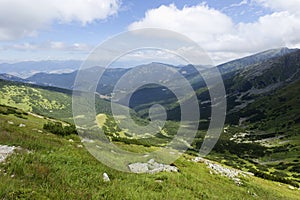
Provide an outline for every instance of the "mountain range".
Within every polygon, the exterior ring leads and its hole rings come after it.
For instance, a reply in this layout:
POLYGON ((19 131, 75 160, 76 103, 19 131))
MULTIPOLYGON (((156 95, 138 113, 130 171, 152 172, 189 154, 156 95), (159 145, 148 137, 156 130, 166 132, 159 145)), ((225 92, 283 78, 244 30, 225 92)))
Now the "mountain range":
POLYGON ((47 60, 43 61, 27 61, 12 63, 1 63, 0 65, 0 69, 1 73, 4 73, 20 77, 25 79, 35 74, 40 72, 51 73, 65 73, 74 71, 78 69, 79 69, 80 65, 81 65, 82 61, 76 60, 69 60, 65 61, 55 60, 47 60))
MULTIPOLYGON (((227 108, 226 123, 222 134, 213 151, 207 158, 236 168, 250 172, 256 176, 289 184, 298 187, 300 182, 300 156, 300 118, 300 50, 283 48, 266 51, 217 66, 222 76, 226 92, 227 108)), ((73 89, 77 71, 69 73, 58 74, 48 73, 38 73, 25 79, 7 74, 1 74, 0 89, 1 93, 0 104, 16 107, 23 110, 32 111, 51 117, 59 118, 72 123, 71 104, 71 89, 73 89), (39 102, 44 102, 42 107, 39 102)), ((117 122, 111 115, 110 101, 98 95, 97 108, 98 114, 104 114, 105 121, 101 123, 105 129, 108 136, 112 141, 130 144, 159 147, 163 146, 172 139, 177 129, 181 114, 179 105, 175 95, 169 89, 157 84, 150 84, 137 89, 130 99, 130 107, 135 118, 139 123, 146 124, 149 119, 149 109, 156 104, 164 106, 167 112, 167 122, 163 130, 150 138, 139 137, 136 133, 128 131, 124 132, 118 129, 117 122)), ((213 75, 211 68, 198 66, 202 74, 191 65, 185 66, 170 66, 180 73, 189 81, 196 93, 199 103, 201 117, 199 121, 199 129, 193 143, 188 149, 190 154, 195 155, 201 146, 209 125, 212 105, 208 89, 202 76, 204 74, 213 75)), ((113 68, 106 71, 98 85, 97 91, 103 95, 110 96, 113 88, 118 80, 132 68, 113 68)), ((146 67, 157 66, 167 66, 162 63, 150 63, 146 67)), ((85 73, 95 73, 95 68, 90 68, 85 73)), ((123 104, 122 98, 118 103, 123 104)), ((99 119, 103 120, 103 115, 99 119)), ((189 102, 188 98, 184 101, 189 102)))

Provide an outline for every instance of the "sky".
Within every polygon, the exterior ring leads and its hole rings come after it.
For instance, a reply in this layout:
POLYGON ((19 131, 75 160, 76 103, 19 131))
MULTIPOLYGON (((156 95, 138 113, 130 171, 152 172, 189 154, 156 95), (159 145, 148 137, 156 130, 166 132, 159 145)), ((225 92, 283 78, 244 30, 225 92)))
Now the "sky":
MULTIPOLYGON (((199 44, 208 54, 216 65, 231 60, 269 49, 284 47, 295 48, 300 48, 300 0, 209 0, 205 1, 187 0, 105 0, 0 0, 0 62, 11 62, 45 60, 84 60, 94 48, 106 40, 120 33, 141 28, 160 28, 175 31, 188 37, 199 44)), ((139 54, 129 58, 140 60, 145 59, 144 54, 139 54)))

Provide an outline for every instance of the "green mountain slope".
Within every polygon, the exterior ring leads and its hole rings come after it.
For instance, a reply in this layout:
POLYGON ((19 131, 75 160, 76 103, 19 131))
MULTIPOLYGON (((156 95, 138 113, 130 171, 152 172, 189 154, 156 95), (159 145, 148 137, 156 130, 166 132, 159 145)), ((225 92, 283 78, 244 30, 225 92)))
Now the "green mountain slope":
MULTIPOLYGON (((23 110, 32 112, 72 122, 72 91, 58 88, 37 86, 29 84, 19 83, 8 81, 0 80, 0 104, 5 105, 12 106, 23 110)), ((110 104, 107 100, 102 99, 97 95, 95 96, 96 102, 96 109, 98 113, 111 113, 110 104)))
MULTIPOLYGON (((227 112, 225 129, 213 151, 210 158, 238 168, 253 172, 258 176, 283 182, 288 182, 294 185, 299 185, 300 181, 299 173, 300 165, 299 161, 300 149, 300 137, 299 133, 300 121, 299 122, 300 110, 299 94, 300 88, 300 51, 296 50, 290 53, 248 66, 247 68, 238 70, 235 76, 229 77, 224 77, 227 95, 228 114, 227 112)), ((209 121, 205 121, 210 115, 210 104, 207 90, 200 88, 197 92, 199 102, 205 102, 200 105, 201 113, 204 117, 199 126, 200 130, 193 145, 194 149, 200 149, 209 121)), ((173 116, 180 116, 180 110, 179 106, 173 103, 173 107, 168 105, 173 116)))
POLYGON ((4 81, 0 80, 0 104, 5 105, 16 107, 28 111, 48 115, 53 117, 66 118, 70 117, 71 115, 70 111, 71 107, 71 102, 70 95, 60 92, 52 91, 37 87, 34 87, 30 85, 12 82, 4 81))
POLYGON ((210 155, 211 158, 238 168, 250 171, 254 173, 258 176, 283 182, 287 181, 295 185, 299 185, 300 181, 299 171, 300 167, 300 137, 299 133, 300 129, 300 123, 299 119, 300 113, 300 80, 298 80, 271 92, 250 97, 243 99, 247 101, 251 100, 248 105, 241 109, 229 113, 227 117, 229 119, 228 124, 223 133, 214 150, 215 155, 210 155))
MULTIPOLYGON (((50 87, 43 87, 26 84, 0 80, 0 104, 15 107, 23 110, 66 121, 74 124, 72 110, 72 99, 71 92, 68 90, 50 87)), ((172 138, 178 128, 178 123, 167 122, 166 126, 162 132, 158 132, 154 136, 147 134, 139 133, 139 137, 136 131, 130 130, 122 131, 117 125, 120 121, 128 127, 133 127, 132 122, 121 116, 117 116, 121 119, 113 119, 111 116, 111 104, 109 101, 101 99, 96 94, 96 105, 95 106, 97 114, 101 114, 107 116, 107 120, 104 121, 104 131, 109 138, 114 141, 119 141, 138 144, 146 146, 165 146, 172 138)), ((148 125, 148 121, 140 118, 133 112, 131 112, 135 122, 141 125, 148 125)), ((120 110, 124 110, 126 109, 123 105, 113 104, 120 110)), ((87 101, 80 92, 76 92, 82 101, 87 101)), ((85 114, 82 110, 82 115, 77 117, 84 120, 85 114)), ((96 115, 95 120, 96 122, 96 115)))
MULTIPOLYGON (((194 163, 189 161, 192 157, 184 155, 174 163, 181 171, 177 173, 137 174, 122 173, 109 168, 95 160, 81 145, 82 145, 78 137, 73 135, 63 137, 55 135, 43 129, 43 124, 48 123, 50 119, 40 118, 22 111, 11 108, 11 114, 3 114, 6 108, 0 105, 0 144, 20 146, 18 152, 10 156, 4 163, 0 163, 0 198, 3 199, 221 199, 299 199, 300 192, 284 184, 280 184, 251 176, 241 177, 243 185, 238 186, 231 180, 225 177, 215 174, 211 174, 210 171, 204 163, 194 163), (111 182, 103 182, 102 175, 105 171, 110 177, 111 182), (24 114, 16 116, 15 112, 24 114), (26 126, 18 126, 23 123, 26 126)), ((147 148, 134 145, 126 145, 122 143, 116 143, 121 147, 134 151, 139 152, 147 151, 147 148)))
POLYGON ((268 153, 263 155, 254 162, 258 165, 261 165, 265 172, 281 174, 282 177, 289 177, 295 180, 299 183, 300 179, 299 172, 300 174, 300 133, 299 135, 300 127, 300 99, 299 95, 300 89, 300 80, 281 89, 261 97, 238 112, 232 114, 240 117, 240 126, 245 134, 235 133, 234 141, 239 141, 245 143, 255 143, 263 146, 267 148, 268 153))

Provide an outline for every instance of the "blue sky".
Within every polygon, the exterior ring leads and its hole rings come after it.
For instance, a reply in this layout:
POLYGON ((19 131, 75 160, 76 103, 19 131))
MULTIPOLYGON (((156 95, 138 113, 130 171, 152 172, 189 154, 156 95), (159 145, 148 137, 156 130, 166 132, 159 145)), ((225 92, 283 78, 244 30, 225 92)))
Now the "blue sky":
POLYGON ((124 31, 147 27, 164 28, 178 32, 189 37, 201 45, 210 55, 216 64, 268 49, 286 46, 294 48, 300 45, 300 13, 300 0, 225 0, 213 0, 201 1, 191 0, 187 1, 179 0, 145 0, 93 0, 89 1, 81 0, 40 0, 40 4, 33 0, 2 0, 0 4, 0 61, 13 62, 27 60, 44 60, 53 59, 58 60, 85 59, 89 52, 100 43, 110 37, 124 31))

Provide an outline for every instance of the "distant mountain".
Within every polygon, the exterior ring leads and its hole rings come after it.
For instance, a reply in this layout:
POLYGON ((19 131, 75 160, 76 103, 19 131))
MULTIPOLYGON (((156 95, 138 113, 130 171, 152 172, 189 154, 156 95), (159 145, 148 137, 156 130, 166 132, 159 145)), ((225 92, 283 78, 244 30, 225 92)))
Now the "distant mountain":
MULTIPOLYGON (((281 48, 266 51, 239 59, 217 66, 221 73, 225 82, 230 109, 242 107, 246 105, 248 101, 241 100, 242 95, 249 95, 250 88, 252 93, 264 93, 280 86, 291 79, 295 80, 299 76, 298 65, 298 59, 299 50, 295 49, 281 48)), ((154 103, 161 102, 164 104, 173 104, 177 100, 172 92, 158 85, 154 86, 145 86, 135 93, 131 99, 131 107, 143 113, 154 103)), ((24 80, 14 76, 2 75, 2 79, 35 84, 45 86, 51 86, 69 89, 73 89, 77 71, 67 73, 51 73, 45 72, 37 73, 24 80)), ((199 71, 204 74, 212 73, 208 66, 197 66, 197 71, 193 65, 179 66, 174 66, 161 63, 150 63, 143 66, 161 65, 171 67, 178 70, 192 85, 196 91, 206 87, 206 85, 199 71)), ((132 68, 110 68, 106 70, 98 84, 97 91, 104 95, 110 95, 117 81, 127 72, 132 68)), ((50 69, 48 66, 52 65, 51 70, 58 70, 63 65, 62 69, 70 68, 75 69, 74 66, 79 66, 79 61, 45 61, 41 62, 25 62, 12 65, 10 71, 20 70, 22 65, 24 68, 37 69, 39 65, 41 71, 50 69)), ((202 98, 202 101, 208 100, 208 96, 198 92, 198 98, 202 98)), ((97 68, 91 68, 85 71, 87 74, 94 73, 97 68)))
POLYGON ((40 73, 35 74, 26 79, 28 81, 34 84, 48 86, 54 86, 68 89, 72 89, 73 87, 74 81, 76 77, 77 71, 73 71, 75 72, 68 73, 54 74, 56 73, 51 74, 42 72, 40 73))
MULTIPOLYGON (((52 86, 59 87, 67 89, 73 89, 76 76, 78 72, 77 70, 69 73, 47 73, 43 72, 41 73, 37 73, 25 79, 24 81, 39 85, 46 86, 52 86)), ((133 68, 109 68, 105 70, 105 71, 98 85, 97 91, 102 94, 106 95, 110 95, 115 85, 120 78, 127 72, 133 68)), ((150 67, 154 65, 159 65, 173 68, 177 70, 187 79, 191 79, 199 74, 197 70, 195 69, 193 65, 180 66, 180 67, 162 63, 153 62, 142 66, 150 67)), ((85 70, 87 74, 91 73, 95 73, 96 67, 85 70)), ((207 70, 209 68, 206 66, 197 66, 197 69, 201 71, 207 70)), ((136 66, 139 67, 141 66, 136 66)), ((94 80, 97 81, 99 80, 94 80)))
MULTIPOLYGON (((68 89, 73 89, 75 80, 78 72, 77 70, 75 71, 70 73, 54 74, 56 73, 51 74, 47 73, 38 73, 26 79, 26 81, 28 81, 34 84, 46 86, 53 86, 68 89)), ((112 91, 113 87, 116 83, 129 69, 121 68, 111 68, 106 70, 102 76, 100 81, 98 85, 98 91, 101 91, 101 94, 110 94, 112 91)), ((90 68, 83 71, 87 74, 88 78, 90 74, 97 73, 96 67, 92 68, 90 68)))
MULTIPOLYGON (((226 87, 230 109, 243 107, 248 103, 242 100, 241 100, 239 92, 246 90, 252 89, 252 92, 256 92, 263 87, 264 83, 266 87, 261 92, 274 89, 281 84, 276 80, 272 80, 271 73, 275 77, 281 77, 282 80, 288 79, 292 75, 289 73, 296 73, 297 69, 296 65, 293 65, 293 61, 288 61, 287 65, 293 68, 293 70, 286 70, 282 67, 287 67, 284 62, 284 59, 298 61, 292 55, 296 56, 300 52, 296 49, 281 48, 279 49, 274 49, 262 52, 226 63, 217 66, 223 77, 226 87)), ((165 105, 172 105, 172 113, 176 115, 178 109, 174 106, 177 99, 171 91, 158 85, 141 87, 132 97, 130 103, 130 107, 133 108, 142 113, 147 113, 148 108, 152 105, 159 102, 165 105)), ((211 72, 210 68, 206 66, 196 66, 198 70, 197 71, 193 65, 179 66, 174 66, 161 63, 150 63, 145 66, 158 65, 173 67, 178 70, 187 80, 189 80, 195 90, 202 92, 198 92, 198 97, 203 101, 209 100, 208 93, 201 91, 206 87, 206 85, 199 71, 204 74, 210 74, 211 72)), ((55 73, 38 73, 26 79, 25 81, 39 85, 61 87, 61 88, 72 89, 74 86, 74 82, 76 77, 77 71, 69 73, 63 73, 59 74, 55 73)), ((131 69, 117 68, 109 68, 104 73, 98 85, 97 91, 104 95, 110 95, 117 81, 131 69)), ((88 73, 94 73, 93 68, 91 68, 85 72, 88 73)), ((207 113, 207 117, 210 113, 207 111, 201 113, 207 113)))
POLYGON ((238 70, 236 76, 232 77, 225 81, 226 85, 228 98, 233 102, 230 104, 230 108, 243 108, 257 96, 266 94, 275 90, 286 86, 296 81, 300 80, 300 50, 295 50, 291 52, 291 53, 269 59, 247 67, 247 68, 238 70))
MULTIPOLYGON (((68 89, 72 89, 74 87, 74 83, 78 70, 70 73, 63 73, 59 74, 55 73, 38 73, 24 80, 34 84, 46 86, 52 86, 64 88, 68 89)), ((127 72, 133 68, 109 68, 106 69, 99 82, 97 91, 102 94, 110 94, 112 91, 114 86, 121 77, 127 72)), ((171 65, 160 63, 151 63, 142 66, 152 67, 150 66, 155 65, 159 65, 176 68, 182 75, 187 77, 194 73, 195 69, 188 65, 183 67, 176 67, 171 65)), ((83 71, 88 74, 91 73, 97 73, 97 67, 93 67, 83 71)))
POLYGON ((28 82, 26 80, 13 75, 7 74, 0 74, 0 79, 9 81, 20 82, 28 82))
MULTIPOLYGON (((295 49, 281 48, 266 51, 250 56, 236 60, 217 66, 221 74, 225 84, 227 96, 228 106, 229 110, 236 108, 238 109, 247 105, 248 101, 241 100, 241 92, 249 92, 248 90, 252 89, 252 92, 258 92, 258 89, 262 93, 270 91, 280 86, 284 86, 285 82, 291 79, 297 79, 298 75, 299 63, 298 58, 299 54, 299 50, 295 49), (273 81, 271 75, 280 79, 280 81, 275 80, 275 77, 273 81), (265 84, 265 86, 258 86, 260 84, 265 84)), ((167 90, 157 86, 157 88, 142 89, 136 92, 131 99, 131 107, 137 111, 143 116, 147 116, 148 109, 153 105, 161 102, 171 109, 169 111, 171 119, 179 119, 180 113, 179 105, 175 106, 177 101, 173 93, 167 90)), ((191 65, 183 67, 179 69, 183 72, 187 71, 190 72, 184 75, 189 81, 197 93, 199 101, 206 102, 210 100, 209 94, 206 88, 205 82, 201 75, 205 74, 210 77, 216 74, 209 68, 201 67, 201 74, 191 65)), ((210 115, 210 109, 207 103, 201 106, 202 115, 206 117, 210 115)))
POLYGON ((81 65, 82 61, 75 60, 59 61, 52 60, 48 60, 46 61, 29 61, 13 63, 4 63, 0 64, 0 71, 1 73, 5 73, 17 76, 22 78, 26 78, 40 72, 49 73, 62 73, 71 72, 76 70, 79 69, 80 65, 81 65))
POLYGON ((232 61, 222 64, 217 66, 221 73, 223 74, 239 70, 239 69, 243 69, 250 65, 257 64, 261 62, 265 61, 269 59, 278 57, 297 51, 297 49, 280 48, 278 49, 273 49, 262 52, 249 56, 232 61))

